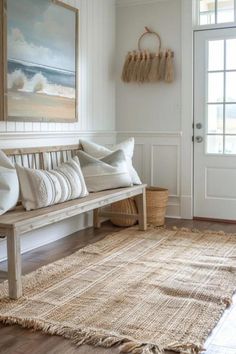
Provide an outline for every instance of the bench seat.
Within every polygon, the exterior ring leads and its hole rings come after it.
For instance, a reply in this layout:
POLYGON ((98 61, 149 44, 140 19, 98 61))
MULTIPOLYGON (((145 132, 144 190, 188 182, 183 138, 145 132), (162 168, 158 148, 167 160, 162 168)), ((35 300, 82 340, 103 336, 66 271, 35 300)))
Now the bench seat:
POLYGON ((133 217, 138 220, 140 230, 145 230, 147 226, 146 223, 146 197, 145 195, 146 185, 140 185, 131 187, 92 193, 84 198, 77 199, 37 210, 30 211, 26 211, 20 206, 13 210, 8 212, 0 217, 0 236, 7 236, 7 242, 8 275, 9 293, 9 298, 16 299, 22 296, 21 267, 21 256, 20 235, 40 228, 92 210, 94 213, 94 227, 100 227, 100 216, 111 217, 118 213, 111 213, 107 212, 99 214, 99 209, 112 203, 132 197, 136 198, 138 209, 138 215, 120 214, 124 217, 133 217))
POLYGON ((69 201, 44 208, 30 211, 25 211, 23 207, 20 206, 13 210, 8 212, 0 217, 0 227, 1 233, 4 237, 4 230, 14 228, 15 232, 22 234, 60 221, 82 213, 96 209, 113 203, 121 200, 139 195, 146 186, 147 185, 138 185, 132 187, 116 189, 93 193, 91 193, 86 197, 69 201))
MULTIPOLYGON (((94 227, 100 227, 100 217, 104 216, 108 218, 117 215, 122 215, 122 217, 132 217, 139 221, 139 230, 145 230, 147 226, 146 219, 146 184, 129 187, 110 190, 89 194, 87 197, 73 200, 41 209, 30 211, 25 211, 21 205, 13 210, 8 212, 0 217, 0 236, 5 236, 7 239, 8 280, 9 290, 9 297, 13 299, 19 298, 22 294, 21 267, 21 255, 20 236, 25 233, 44 227, 83 213, 93 210, 94 220, 94 227), (135 197, 139 214, 134 215, 113 213, 108 211, 104 212, 99 210, 104 207, 118 201, 126 199, 131 197, 135 197)), ((73 158, 81 148, 79 144, 73 145, 16 149, 4 150, 5 153, 16 163, 28 168, 49 170, 54 168, 71 158, 73 158)))

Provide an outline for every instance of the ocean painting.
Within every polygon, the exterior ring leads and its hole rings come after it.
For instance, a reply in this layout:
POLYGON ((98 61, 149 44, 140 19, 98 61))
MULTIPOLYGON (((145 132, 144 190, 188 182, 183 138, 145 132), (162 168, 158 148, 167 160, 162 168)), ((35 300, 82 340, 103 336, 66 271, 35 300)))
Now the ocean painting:
POLYGON ((64 6, 57 1, 45 0, 7 0, 7 61, 8 59, 7 87, 8 119, 20 120, 71 121, 76 121, 76 98, 77 94, 76 89, 76 40, 77 14, 75 10, 64 6))

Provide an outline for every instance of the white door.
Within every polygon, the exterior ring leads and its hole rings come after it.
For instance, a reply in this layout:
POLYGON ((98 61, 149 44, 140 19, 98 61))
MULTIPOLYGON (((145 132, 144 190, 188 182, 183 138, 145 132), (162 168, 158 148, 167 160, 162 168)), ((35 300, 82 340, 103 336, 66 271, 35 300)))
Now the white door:
POLYGON ((236 29, 230 28, 195 32, 195 36, 194 91, 194 217, 217 219, 232 220, 236 220, 236 29))

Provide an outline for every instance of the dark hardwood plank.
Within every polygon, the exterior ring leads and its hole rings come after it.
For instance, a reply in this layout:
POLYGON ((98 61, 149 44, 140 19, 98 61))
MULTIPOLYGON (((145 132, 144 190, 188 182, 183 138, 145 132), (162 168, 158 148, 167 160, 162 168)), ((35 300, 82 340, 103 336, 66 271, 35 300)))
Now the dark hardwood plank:
MULTIPOLYGON (((6 326, 0 325, 0 354, 56 354, 60 353, 71 354, 118 354, 118 348, 107 349, 101 348, 96 348, 85 345, 80 347, 77 347, 69 341, 60 337, 46 335, 39 332, 35 332, 21 328, 17 326, 6 326)), ((42 266, 67 256, 89 244, 96 242, 105 237, 112 232, 117 232, 122 229, 108 223, 104 223, 101 229, 94 230, 93 228, 88 229, 79 232, 50 244, 39 248, 23 255, 23 275, 31 272, 42 266)), ((206 354, 236 354, 236 337, 234 334, 236 329, 235 325, 236 321, 236 299, 233 306, 227 311, 212 335, 207 342, 207 349, 206 354)), ((212 222, 208 221, 188 220, 166 219, 167 228, 175 226, 180 227, 194 228, 202 230, 212 230, 236 233, 236 225, 212 222)), ((7 262, 0 263, 0 282, 6 279, 7 262)))

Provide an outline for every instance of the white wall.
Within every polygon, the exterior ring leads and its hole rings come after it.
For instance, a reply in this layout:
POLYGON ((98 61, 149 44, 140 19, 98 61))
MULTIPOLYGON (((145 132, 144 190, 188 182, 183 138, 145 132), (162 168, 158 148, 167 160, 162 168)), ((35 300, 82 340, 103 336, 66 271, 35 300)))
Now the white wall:
MULTIPOLYGON (((0 149, 8 148, 66 144, 77 143, 80 137, 86 137, 103 144, 109 145, 115 142, 116 137, 115 132, 115 78, 114 74, 115 42, 115 0, 65 0, 65 2, 75 7, 79 8, 80 13, 79 30, 79 45, 80 49, 79 58, 79 73, 80 77, 79 100, 79 122, 72 124, 66 123, 12 122, 0 122, 0 149)), ((28 234, 22 237, 22 250, 25 251, 40 245, 48 243, 67 235, 91 224, 91 217, 84 215, 67 221, 38 231, 33 234, 28 234)), ((0 260, 4 258, 6 254, 4 241, 0 241, 0 260)))
MULTIPOLYGON (((129 6, 129 0, 125 4, 121 5, 117 7, 117 72, 118 79, 116 104, 117 120, 117 131, 127 130, 132 131, 179 131, 181 127, 181 0, 158 1, 153 3, 143 0, 144 5, 129 6), (150 84, 123 83, 120 78, 125 57, 128 51, 137 49, 137 42, 139 37, 144 31, 145 25, 158 32, 161 37, 164 48, 171 48, 175 53, 176 78, 173 84, 160 83, 150 84)), ((152 38, 152 42, 156 43, 156 39, 152 38)))
MULTIPOLYGON (((170 193, 168 212, 168 216, 181 217, 181 145, 182 141, 181 116, 181 104, 182 74, 181 70, 182 52, 182 27, 181 0, 117 0, 117 7, 117 73, 116 106, 116 124, 119 141, 126 136, 133 135, 136 139, 135 164, 144 181, 150 185, 156 185, 168 188, 170 193), (164 48, 171 48, 175 54, 175 80, 172 84, 160 83, 137 84, 133 83, 123 83, 120 78, 125 57, 128 51, 137 49, 137 42, 139 37, 144 31, 144 25, 158 32, 161 37, 164 48)), ((148 46, 152 45, 153 37, 150 41, 146 42, 148 46)))

